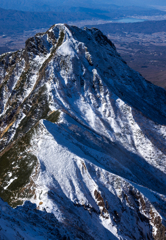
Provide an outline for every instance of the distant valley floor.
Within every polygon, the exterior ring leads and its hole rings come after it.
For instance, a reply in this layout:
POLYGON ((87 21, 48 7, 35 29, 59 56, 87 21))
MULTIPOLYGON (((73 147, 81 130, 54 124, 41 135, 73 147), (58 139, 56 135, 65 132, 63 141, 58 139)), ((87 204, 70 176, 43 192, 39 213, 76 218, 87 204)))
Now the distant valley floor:
POLYGON ((123 36, 117 35, 109 35, 109 38, 114 42, 116 46, 118 51, 130 67, 137 71, 141 73, 144 78, 150 81, 154 84, 162 87, 166 89, 166 32, 160 32, 149 35, 150 34, 139 34, 127 33, 123 36))
POLYGON ((122 23, 108 24, 96 25, 95 27, 99 28, 116 46, 118 51, 130 67, 137 71, 141 73, 144 78, 150 81, 156 85, 160 86, 166 89, 166 21, 164 20, 162 21, 150 21, 135 23, 122 23))

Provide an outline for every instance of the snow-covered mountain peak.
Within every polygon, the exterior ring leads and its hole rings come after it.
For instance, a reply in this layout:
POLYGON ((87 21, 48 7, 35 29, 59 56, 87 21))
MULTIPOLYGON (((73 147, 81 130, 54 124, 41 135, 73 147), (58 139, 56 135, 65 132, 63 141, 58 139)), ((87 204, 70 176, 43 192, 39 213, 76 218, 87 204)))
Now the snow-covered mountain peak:
MULTIPOLYGON (((165 225, 166 207, 165 203, 166 187, 166 170, 165 166, 166 154, 166 94, 165 90, 149 83, 140 74, 129 68, 117 52, 112 42, 97 29, 82 29, 64 24, 56 24, 44 33, 36 35, 26 41, 24 49, 13 53, 8 53, 0 56, 0 161, 1 165, 0 174, 0 196, 12 206, 20 205, 27 199, 36 204, 38 209, 49 213, 53 213, 56 220, 60 222, 73 239, 165 239, 165 225)), ((47 213, 41 215, 45 218, 47 213)), ((23 235, 19 228, 19 234, 23 235)))

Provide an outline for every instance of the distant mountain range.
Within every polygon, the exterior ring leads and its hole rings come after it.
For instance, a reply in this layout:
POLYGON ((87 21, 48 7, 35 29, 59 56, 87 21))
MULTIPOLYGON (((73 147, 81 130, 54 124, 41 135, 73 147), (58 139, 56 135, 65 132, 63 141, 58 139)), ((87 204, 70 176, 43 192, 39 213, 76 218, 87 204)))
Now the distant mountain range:
POLYGON ((52 11, 48 12, 32 12, 13 10, 7 10, 0 7, 0 34, 9 35, 15 34, 14 35, 22 33, 24 31, 41 28, 47 28, 56 23, 66 22, 75 22, 85 20, 109 20, 121 18, 126 17, 132 15, 160 15, 166 13, 155 9, 148 10, 141 8, 132 7, 120 8, 112 5, 107 8, 91 8, 81 7, 59 8, 59 9, 55 8, 51 8, 52 11))
POLYGON ((84 11, 81 9, 77 11, 74 11, 74 14, 70 12, 61 12, 39 12, 33 13, 35 12, 29 12, 13 10, 7 10, 0 8, 0 34, 14 34, 33 29, 49 27, 57 22, 77 21, 78 20, 89 19, 93 18, 100 19, 108 19, 108 17, 104 15, 103 15, 101 11, 98 13, 96 10, 95 12, 91 11, 84 11))
POLYGON ((115 8, 117 8, 120 6, 136 6, 149 7, 153 5, 165 5, 165 1, 163 0, 158 1, 154 0, 144 0, 146 1, 140 0, 103 0, 105 1, 97 0, 93 0, 87 1, 89 0, 82 1, 70 0, 61 0, 63 1, 55 0, 35 0, 31 1, 25 0, 7 0, 9 1, 4 0, 0 0, 0 5, 2 8, 18 10, 29 11, 56 11, 56 12, 60 10, 61 11, 68 8, 73 7, 80 7, 95 8, 99 7, 102 8, 106 6, 111 6, 115 8))
MULTIPOLYGON (((107 1, 106 2, 96 1, 92 0, 90 1, 86 0, 84 1, 80 1, 70 0, 72 1, 64 0, 61 1, 57 0, 47 0, 49 1, 43 0, 39 1, 39 0, 30 1, 26 0, 12 0, 8 1, 0 0, 0 4, 2 8, 9 9, 19 10, 28 11, 32 11, 34 12, 39 11, 56 11, 54 12, 63 11, 67 11, 72 7, 79 7, 96 8, 96 6, 98 6, 103 7, 107 1)), ((109 2, 109 5, 115 8, 117 8, 119 7, 109 2)))

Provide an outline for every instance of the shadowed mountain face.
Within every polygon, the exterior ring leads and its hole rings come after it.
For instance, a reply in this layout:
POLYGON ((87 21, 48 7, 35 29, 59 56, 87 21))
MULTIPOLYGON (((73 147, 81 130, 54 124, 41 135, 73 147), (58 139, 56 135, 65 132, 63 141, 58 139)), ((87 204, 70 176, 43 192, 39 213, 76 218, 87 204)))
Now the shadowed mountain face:
MULTIPOLYGON (((96 28, 82 30, 78 28, 64 24, 59 24, 51 27, 47 32, 36 35, 26 41, 25 48, 17 52, 0 55, 0 147, 0 196, 12 206, 20 205, 27 199, 36 204, 37 209, 45 212, 45 214, 38 212, 41 218, 46 218, 47 213, 52 213, 57 222, 63 226, 69 239, 146 239, 165 240, 166 218, 166 170, 165 166, 166 154, 166 91, 145 80, 140 74, 129 68, 125 62, 116 51, 114 44, 96 28)), ((21 231, 20 227, 17 228, 18 233, 26 239, 21 231)), ((10 229, 16 229, 11 224, 10 229)), ((9 237, 4 231, 4 236, 9 237)), ((17 213, 13 210, 12 215, 17 213)), ((42 239, 46 239, 45 234, 42 239)), ((32 219, 32 223, 36 221, 32 219)))

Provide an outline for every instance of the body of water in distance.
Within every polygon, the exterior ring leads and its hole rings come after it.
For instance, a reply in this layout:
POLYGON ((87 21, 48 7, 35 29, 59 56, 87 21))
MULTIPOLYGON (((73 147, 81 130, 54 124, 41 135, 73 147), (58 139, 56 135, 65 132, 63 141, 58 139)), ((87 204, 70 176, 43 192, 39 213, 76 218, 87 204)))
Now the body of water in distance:
POLYGON ((141 19, 131 18, 122 18, 124 19, 112 20, 112 23, 131 23, 142 22, 147 21, 145 19, 141 19))

